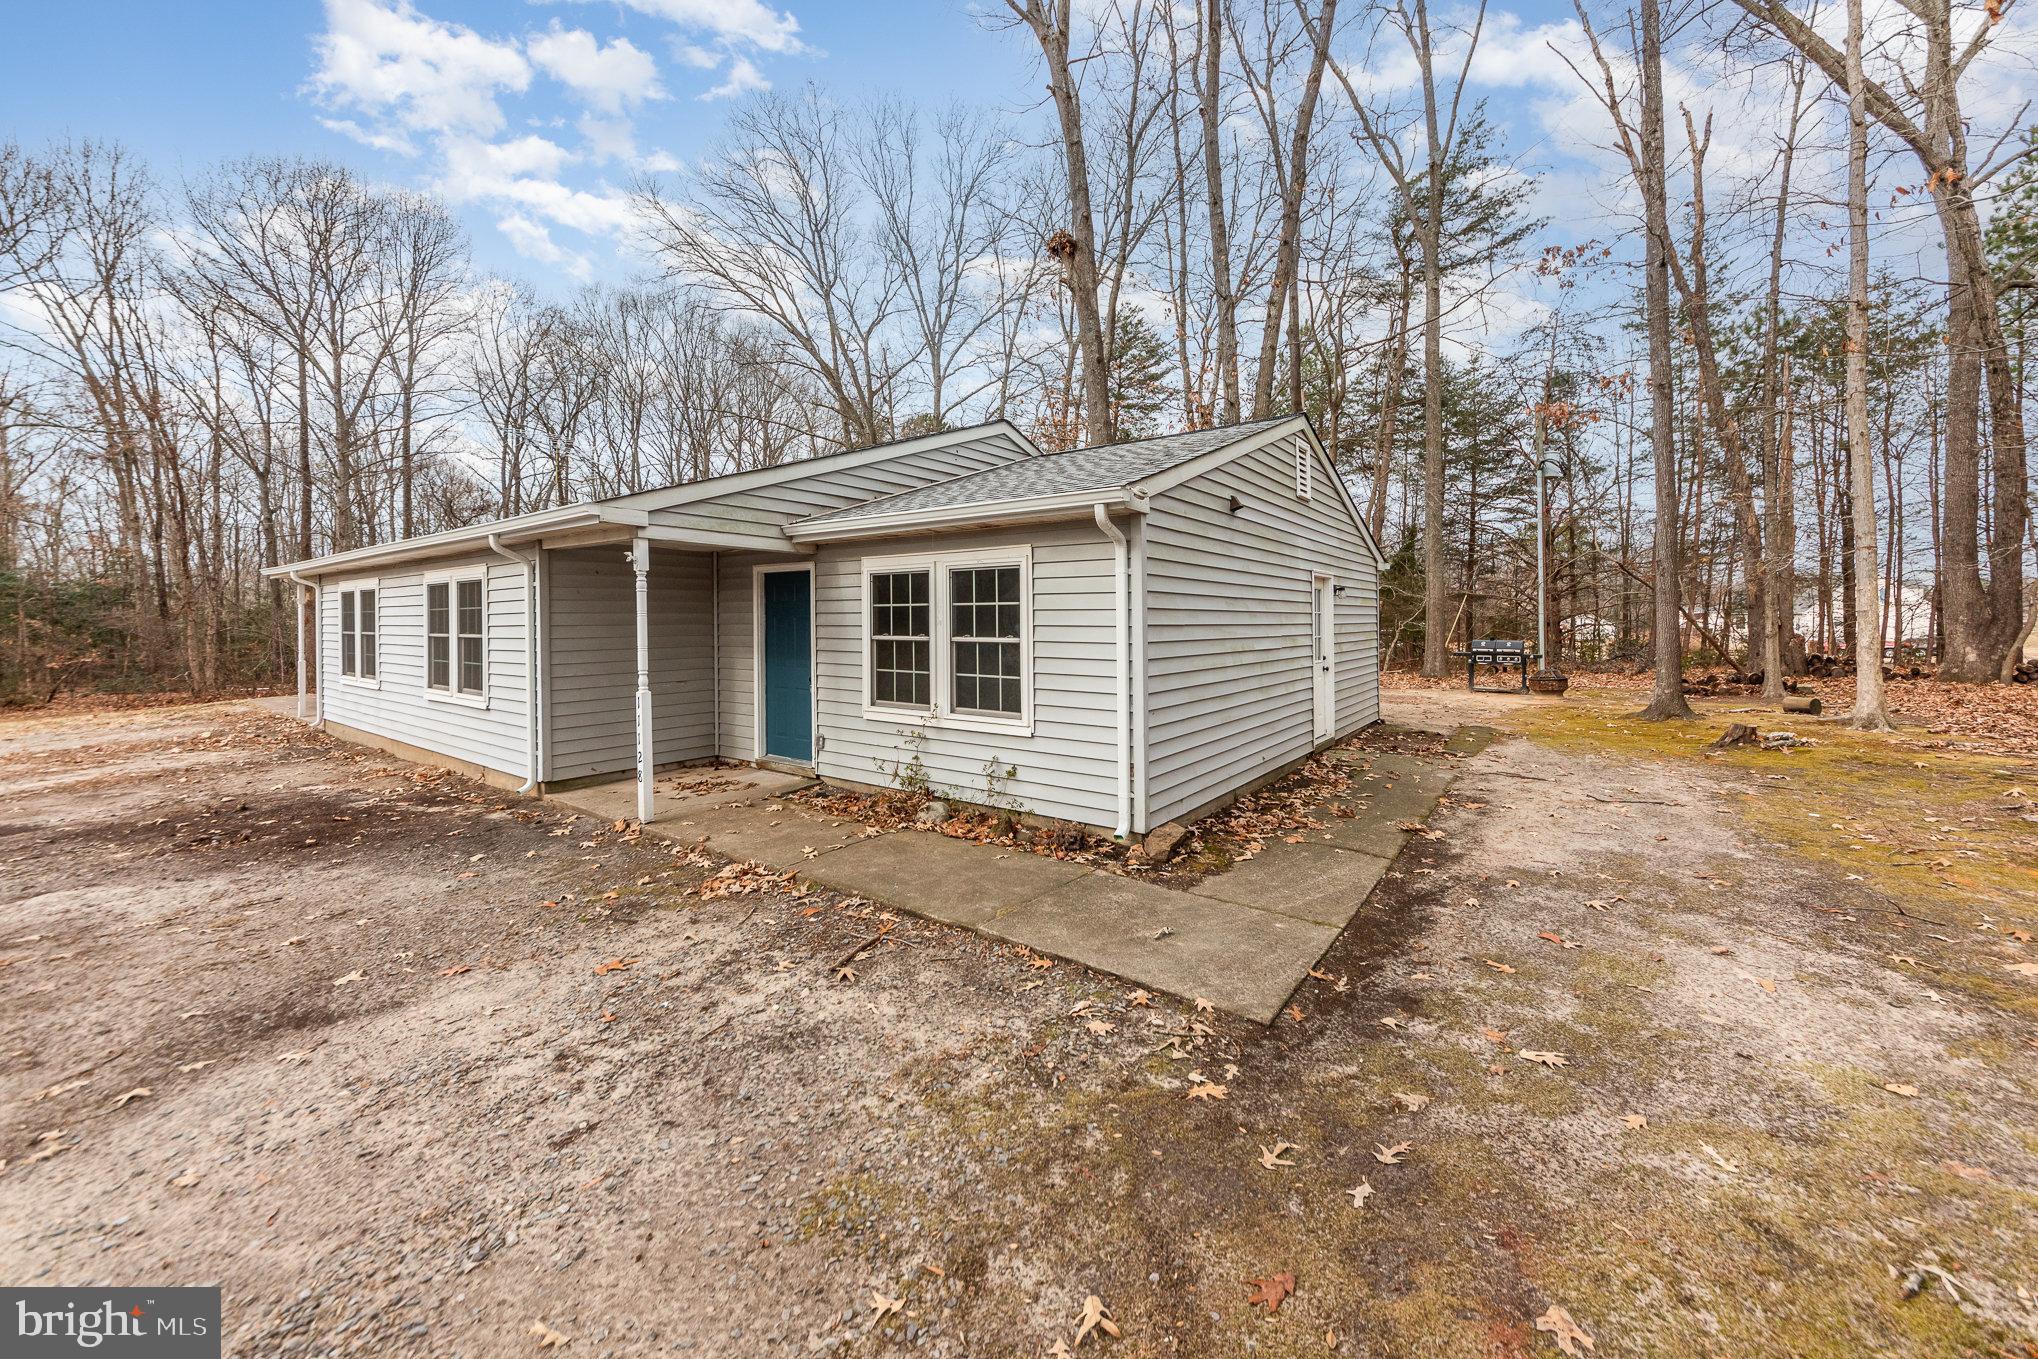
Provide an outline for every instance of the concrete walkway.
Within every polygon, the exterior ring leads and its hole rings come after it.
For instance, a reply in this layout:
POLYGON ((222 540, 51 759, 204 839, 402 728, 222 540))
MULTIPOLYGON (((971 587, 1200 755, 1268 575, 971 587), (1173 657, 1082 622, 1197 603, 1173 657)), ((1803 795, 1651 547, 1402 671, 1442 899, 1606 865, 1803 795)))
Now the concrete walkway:
MULTIPOLYGON (((1340 748, 1331 757, 1369 768, 1333 800, 1357 815, 1311 809, 1328 827, 1295 845, 1274 839, 1252 859, 1183 891, 1006 846, 983 845, 917 829, 884 832, 783 799, 806 779, 757 769, 682 771, 660 779, 658 814, 646 829, 671 841, 797 873, 814 884, 1016 943, 1264 1023, 1270 1022, 1382 878, 1414 826, 1425 820, 1454 777, 1454 762, 1340 748)), ((634 814, 634 785, 627 781, 554 795, 554 799, 608 820, 634 814)), ((1468 755, 1492 738, 1485 729, 1466 728, 1454 739, 1468 755)))

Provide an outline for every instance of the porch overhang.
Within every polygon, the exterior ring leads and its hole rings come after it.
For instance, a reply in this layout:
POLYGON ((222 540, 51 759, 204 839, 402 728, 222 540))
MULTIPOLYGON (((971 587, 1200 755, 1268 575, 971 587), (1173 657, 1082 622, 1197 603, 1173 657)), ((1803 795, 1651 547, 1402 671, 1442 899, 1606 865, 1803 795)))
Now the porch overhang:
POLYGON ((657 523, 657 512, 603 504, 585 504, 558 508, 265 568, 264 577, 318 576, 344 573, 494 550, 490 542, 509 547, 571 548, 611 543, 626 545, 640 537, 661 548, 772 553, 812 553, 814 547, 789 541, 783 533, 701 528, 657 523))
POLYGON ((1091 518, 1101 504, 1109 513, 1144 515, 1150 506, 1147 495, 1136 488, 1120 486, 1061 493, 1053 495, 932 507, 887 514, 834 516, 824 519, 793 521, 784 532, 796 545, 961 529, 1091 518))

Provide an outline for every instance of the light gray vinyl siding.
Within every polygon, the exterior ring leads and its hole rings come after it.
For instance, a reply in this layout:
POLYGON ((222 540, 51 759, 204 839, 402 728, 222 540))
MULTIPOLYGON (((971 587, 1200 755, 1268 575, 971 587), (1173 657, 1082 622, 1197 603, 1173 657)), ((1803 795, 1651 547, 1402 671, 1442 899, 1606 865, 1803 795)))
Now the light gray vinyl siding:
POLYGON ((1155 497, 1146 523, 1147 823, 1152 826, 1188 812, 1310 751, 1314 744, 1312 573, 1329 571, 1346 590, 1333 601, 1336 634, 1334 732, 1340 736, 1378 719, 1376 559, 1330 480, 1336 473, 1320 458, 1314 460, 1312 496, 1303 501, 1295 491, 1297 437, 1242 455, 1155 497), (1236 515, 1229 508, 1234 495, 1244 504, 1236 515))
POLYGON ((1116 815, 1112 546, 1091 522, 822 545, 816 564, 816 662, 819 704, 817 772, 823 776, 885 785, 916 752, 909 737, 919 732, 917 754, 933 787, 968 802, 987 801, 987 764, 1017 772, 996 779, 998 797, 1039 815, 1109 827, 1116 815), (1033 720, 1031 733, 910 724, 895 718, 864 715, 865 621, 862 615, 863 559, 1031 545, 1032 690, 1033 720))
POLYGON ((528 730, 525 705, 526 629, 523 568, 492 555, 370 575, 335 575, 321 578, 319 635, 323 714, 332 722, 502 772, 525 775, 528 752, 528 730), (440 696, 425 688, 424 585, 427 578, 476 566, 485 572, 485 707, 440 696), (339 596, 342 589, 371 586, 377 589, 379 683, 371 685, 347 679, 340 674, 339 596))
POLYGON ((765 486, 733 491, 708 500, 651 511, 654 525, 722 532, 772 532, 790 521, 1003 464, 1029 455, 1023 445, 1000 429, 980 438, 909 452, 857 466, 818 469, 811 474, 765 486))
MULTIPOLYGON (((624 545, 547 552, 545 609, 550 681, 546 697, 549 750, 546 779, 556 781, 634 768, 636 667, 634 574, 624 545)), ((649 575, 649 629, 655 761, 660 764, 714 756, 714 634, 710 584, 713 563, 708 554, 654 550, 649 575)))

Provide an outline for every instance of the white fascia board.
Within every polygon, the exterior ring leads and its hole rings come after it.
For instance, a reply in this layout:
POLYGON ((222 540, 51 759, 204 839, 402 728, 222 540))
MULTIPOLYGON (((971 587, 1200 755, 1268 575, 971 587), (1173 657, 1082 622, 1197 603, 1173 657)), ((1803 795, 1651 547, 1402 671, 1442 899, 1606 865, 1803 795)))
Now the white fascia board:
POLYGON ((1126 487, 1106 487, 1056 495, 970 503, 885 514, 858 516, 823 522, 795 521, 784 530, 794 542, 834 541, 991 524, 1012 523, 1084 516, 1101 503, 1113 510, 1144 515, 1149 505, 1145 496, 1126 487))
POLYGON ((1225 445, 1135 483, 1132 489, 1148 496, 1159 495, 1232 460, 1299 433, 1307 439, 1314 455, 1322 459, 1349 517, 1372 552, 1381 571, 1386 569, 1387 561, 1335 464, 1306 416, 1296 415, 1269 429, 1225 445))
POLYGON ((487 550, 491 535, 503 543, 524 542, 549 534, 608 524, 642 528, 650 519, 644 511, 581 503, 437 533, 264 568, 263 576, 276 577, 297 574, 315 576, 412 560, 423 560, 473 550, 487 550))

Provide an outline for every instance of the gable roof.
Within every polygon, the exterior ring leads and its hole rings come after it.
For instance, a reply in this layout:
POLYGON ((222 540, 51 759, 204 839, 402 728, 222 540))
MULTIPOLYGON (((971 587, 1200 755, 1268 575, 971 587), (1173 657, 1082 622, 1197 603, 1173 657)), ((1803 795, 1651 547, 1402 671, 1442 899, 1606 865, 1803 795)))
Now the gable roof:
POLYGON ((978 508, 1124 489, 1143 478, 1168 470, 1294 420, 1291 416, 1039 456, 968 474, 796 521, 796 526, 847 526, 853 521, 902 516, 948 509, 978 508))
POLYGON ((801 459, 769 467, 721 474, 694 481, 551 508, 265 568, 262 575, 272 577, 356 570, 402 561, 435 558, 494 548, 490 540, 506 545, 535 542, 550 534, 609 526, 643 531, 653 511, 716 499, 729 494, 900 457, 916 451, 1004 434, 1019 448, 1021 462, 1042 456, 1031 440, 1008 420, 1000 419, 977 425, 801 459))

